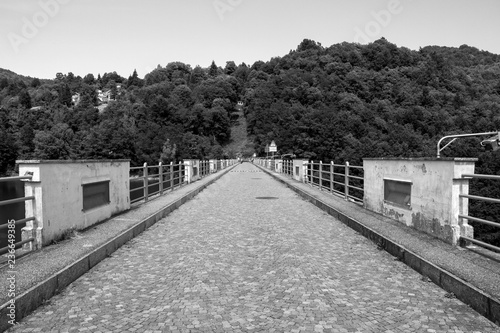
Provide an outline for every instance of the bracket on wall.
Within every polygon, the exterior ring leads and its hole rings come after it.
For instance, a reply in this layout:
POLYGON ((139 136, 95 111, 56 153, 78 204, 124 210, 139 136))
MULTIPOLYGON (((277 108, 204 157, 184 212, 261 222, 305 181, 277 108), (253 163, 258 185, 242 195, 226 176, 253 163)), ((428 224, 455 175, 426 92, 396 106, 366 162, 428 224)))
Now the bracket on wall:
POLYGON ((442 137, 438 142, 437 145, 437 158, 440 158, 440 152, 443 150, 456 140, 456 139, 466 137, 474 137, 479 136, 494 135, 496 136, 483 141, 480 145, 485 146, 491 142, 496 142, 497 146, 492 149, 496 150, 497 149, 493 149, 498 147, 498 141, 500 137, 500 132, 496 131, 498 132, 488 132, 480 133, 464 134, 450 135, 442 137), (447 143, 444 147, 440 148, 442 141, 451 138, 453 139, 447 143))

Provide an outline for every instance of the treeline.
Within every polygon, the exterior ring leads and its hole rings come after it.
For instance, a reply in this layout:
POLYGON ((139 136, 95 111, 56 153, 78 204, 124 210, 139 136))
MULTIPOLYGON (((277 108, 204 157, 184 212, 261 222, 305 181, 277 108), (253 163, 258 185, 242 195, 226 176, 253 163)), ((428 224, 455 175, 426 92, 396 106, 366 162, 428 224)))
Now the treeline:
POLYGON ((230 140, 231 120, 244 84, 239 74, 248 70, 245 64, 238 66, 233 62, 228 62, 223 70, 214 63, 208 68, 192 67, 176 61, 164 67, 159 66, 141 80, 136 71, 126 79, 114 72, 96 76, 89 74, 83 77, 58 72, 54 80, 43 80, 18 76, 7 70, 0 70, 0 174, 4 175, 13 171, 16 159, 112 159, 122 158, 131 159, 132 166, 146 162, 157 164, 160 160, 169 161, 191 158, 233 158, 236 152, 223 150, 230 140), (107 94, 104 105, 101 100, 103 94, 107 94))
MULTIPOLYGON (((302 158, 360 165, 364 157, 427 157, 436 155, 436 143, 443 135, 500 130, 500 56, 465 45, 458 48, 431 46, 416 51, 394 45, 383 38, 367 45, 343 43, 325 47, 307 38, 289 54, 266 61, 258 61, 249 66, 228 61, 223 69, 212 63, 208 68, 194 67, 177 61, 157 68, 140 79, 135 71, 127 79, 114 72, 96 76, 89 74, 84 77, 60 73, 52 80, 22 77, 0 69, 0 173, 5 174, 13 170, 15 159, 36 159, 129 158, 134 165, 192 158, 214 158, 235 157, 236 152, 226 149, 230 139, 231 122, 237 101, 243 100, 250 141, 254 141, 254 150, 239 152, 246 156, 256 153, 263 157, 266 144, 275 141, 281 154, 292 153, 302 158), (112 101, 105 107, 99 103, 98 89, 108 91, 112 101), (79 98, 76 106, 72 97, 77 94, 79 98)), ((442 156, 477 157, 476 173, 500 174, 500 152, 485 151, 480 145, 481 138, 458 140, 442 152, 442 156)), ((500 207, 471 201, 472 215, 499 221, 500 207)), ((471 193, 500 198, 500 186, 495 182, 473 181, 471 193)), ((488 230, 487 234, 500 238, 500 231, 488 230)))
MULTIPOLYGON (((291 153, 304 158, 341 163, 348 161, 355 165, 361 165, 363 157, 436 157, 436 143, 441 137, 451 134, 486 132, 500 130, 500 56, 465 45, 455 48, 431 46, 415 51, 394 45, 383 38, 367 45, 345 43, 324 47, 312 40, 304 40, 297 49, 282 57, 274 58, 267 62, 259 62, 252 65, 253 72, 244 92, 245 112, 247 117, 249 134, 253 136, 258 151, 263 157, 265 145, 274 139, 281 153, 291 153)), ((477 157, 476 173, 500 174, 500 152, 485 151, 480 145, 481 138, 458 140, 442 152, 442 156, 477 157)), ((470 200, 472 215, 500 222, 500 206, 470 200)), ((471 193, 500 198, 499 182, 472 181, 471 193)), ((493 240, 500 246, 500 229, 480 226, 475 229, 493 240)))
MULTIPOLYGON (((311 40, 304 40, 296 50, 283 57, 264 62, 254 64, 255 72, 245 91, 244 99, 250 132, 253 136, 261 154, 266 144, 274 139, 283 154, 292 152, 299 156, 314 159, 343 161, 348 160, 358 164, 366 157, 402 156, 407 157, 434 156, 438 139, 446 134, 492 131, 500 128, 500 56, 481 51, 464 45, 458 49, 429 47, 416 51, 397 47, 383 38, 369 45, 362 45, 349 43, 337 44, 326 48, 311 40)), ((444 152, 444 156, 481 156, 477 139, 474 144, 458 142, 444 152)))

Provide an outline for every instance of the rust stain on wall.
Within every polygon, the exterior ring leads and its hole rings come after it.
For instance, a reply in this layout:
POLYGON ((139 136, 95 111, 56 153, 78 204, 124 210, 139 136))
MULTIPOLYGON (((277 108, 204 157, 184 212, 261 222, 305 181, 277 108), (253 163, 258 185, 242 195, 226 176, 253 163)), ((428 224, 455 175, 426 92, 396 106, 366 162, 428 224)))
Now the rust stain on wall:
POLYGON ((393 209, 389 209, 385 207, 384 206, 383 213, 384 211, 383 215, 390 218, 394 219, 401 222, 404 222, 404 214, 398 212, 393 209))
POLYGON ((416 168, 422 170, 422 173, 425 174, 427 173, 427 169, 425 163, 421 164, 423 165, 417 165, 416 168))

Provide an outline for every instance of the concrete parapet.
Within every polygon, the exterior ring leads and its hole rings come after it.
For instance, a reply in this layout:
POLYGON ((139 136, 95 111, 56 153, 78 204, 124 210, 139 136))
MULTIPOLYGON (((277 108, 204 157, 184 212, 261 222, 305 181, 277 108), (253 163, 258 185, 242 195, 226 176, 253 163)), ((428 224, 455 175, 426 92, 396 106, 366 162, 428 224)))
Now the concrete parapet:
POLYGON ((18 161, 20 175, 31 174, 33 179, 25 182, 25 194, 36 198, 32 201, 27 201, 25 206, 26 216, 34 216, 36 220, 27 222, 22 234, 23 239, 35 238, 34 245, 35 249, 59 239, 72 230, 82 230, 130 208, 129 171, 129 160, 81 160, 77 161, 53 160, 32 160, 30 161, 18 161))
POLYGON ((473 174, 476 159, 464 158, 449 158, 445 159, 427 158, 410 159, 382 158, 366 158, 364 162, 364 208, 376 212, 443 240, 456 246, 461 235, 472 238, 473 230, 463 219, 459 219, 458 214, 468 215, 468 203, 459 197, 460 194, 468 194, 469 180, 462 178, 462 174, 473 174))

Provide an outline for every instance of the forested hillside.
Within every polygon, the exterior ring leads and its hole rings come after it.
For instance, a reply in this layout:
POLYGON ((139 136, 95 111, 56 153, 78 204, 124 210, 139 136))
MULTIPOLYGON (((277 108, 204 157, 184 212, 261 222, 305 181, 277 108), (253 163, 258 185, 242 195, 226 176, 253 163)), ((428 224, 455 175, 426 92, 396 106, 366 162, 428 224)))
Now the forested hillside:
POLYGON ((181 160, 188 158, 217 158, 232 157, 222 147, 231 141, 231 118, 245 82, 230 75, 238 69, 234 63, 228 63, 225 69, 219 68, 214 64, 208 68, 197 67, 193 69, 188 65, 176 61, 164 67, 159 66, 141 80, 135 71, 127 80, 114 72, 97 75, 89 74, 82 78, 71 73, 58 73, 53 80, 26 79, 7 71, 0 71, 0 174, 6 174, 14 170, 15 159, 97 159, 122 158, 131 159, 132 165, 138 165, 145 162, 157 164, 161 158, 165 161, 181 160))
MULTIPOLYGON (((274 140, 284 153, 292 152, 301 157, 325 160, 350 161, 359 164, 363 157, 390 156, 404 156, 408 157, 435 156, 435 149, 438 139, 447 134, 492 131, 500 128, 500 57, 465 45, 459 48, 427 47, 417 51, 397 47, 383 38, 367 46, 347 43, 334 45, 326 48, 310 40, 304 40, 296 50, 281 58, 275 58, 268 62, 254 64, 244 97, 250 134, 254 135, 258 148, 262 151, 266 143, 274 140)), ((445 156, 476 156, 481 150, 479 144, 470 145, 461 140, 443 152, 445 156)))
MULTIPOLYGON (((437 141, 445 135, 484 132, 500 130, 500 56, 464 45, 458 48, 432 46, 416 51, 398 47, 383 38, 369 45, 345 43, 324 47, 312 40, 304 40, 296 49, 285 56, 253 64, 244 93, 249 134, 253 135, 257 150, 263 156, 265 144, 274 139, 281 153, 292 153, 304 158, 341 163, 348 161, 361 166, 363 157, 435 157, 437 141)), ((476 173, 500 174, 500 151, 487 151, 479 145, 483 138, 459 139, 442 152, 442 156, 477 157, 476 173)), ((471 200, 472 215, 495 221, 500 221, 500 206, 471 200)), ((472 181, 471 193, 500 198, 500 182, 472 181)), ((492 227, 475 227, 482 235, 483 240, 491 240, 500 246, 500 231, 492 227)))
MULTIPOLYGON (((394 45, 383 38, 367 45, 343 43, 326 47, 307 39, 286 55, 255 63, 249 66, 228 61, 223 68, 213 63, 208 68, 195 67, 179 62, 160 66, 140 79, 135 71, 127 79, 114 72, 98 75, 88 74, 83 77, 60 73, 52 80, 22 77, 7 70, 0 70, 0 175, 13 171, 15 159, 75 159, 128 158, 135 165, 192 158, 220 158, 252 154, 251 143, 257 155, 264 156, 264 148, 272 139, 276 142, 281 154, 292 153, 300 157, 319 160, 362 164, 362 157, 383 157, 390 156, 419 157, 436 155, 436 143, 443 135, 500 130, 500 56, 465 45, 458 48, 429 46, 416 51, 394 45), (244 102, 243 111, 246 118, 248 141, 241 145, 231 143, 231 123, 238 117, 236 106, 239 100, 244 102), (104 93, 110 101, 101 101, 104 93), (241 151, 235 151, 234 147, 243 147, 241 151)), ((500 152, 484 151, 479 138, 459 140, 443 151, 442 156, 478 157, 477 173, 500 174, 500 152)), ((499 184, 482 181, 473 183, 472 192, 480 190, 482 195, 500 198, 499 184)), ((485 218, 498 220, 500 209, 472 202, 471 208, 485 218)))

